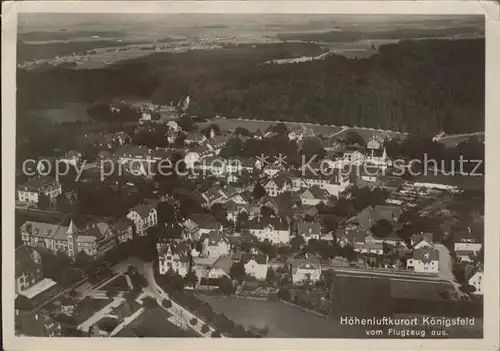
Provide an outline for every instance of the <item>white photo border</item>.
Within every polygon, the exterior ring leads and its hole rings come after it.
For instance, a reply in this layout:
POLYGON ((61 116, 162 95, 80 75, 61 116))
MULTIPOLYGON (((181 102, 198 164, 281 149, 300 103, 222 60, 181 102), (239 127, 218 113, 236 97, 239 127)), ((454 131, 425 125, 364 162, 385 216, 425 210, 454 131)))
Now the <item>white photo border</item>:
POLYGON ((497 152, 500 148, 500 138, 494 133, 500 130, 500 107, 498 103, 500 75, 500 9, 498 3, 490 1, 374 1, 118 1, 30 1, 2 3, 2 167, 2 267, 3 341, 5 350, 87 350, 91 348, 129 350, 145 349, 152 350, 312 350, 356 349, 410 350, 432 349, 447 350, 496 350, 500 349, 499 338, 499 269, 500 227, 499 164, 497 152), (15 183, 14 176, 15 165, 14 152, 15 147, 16 93, 16 58, 17 14, 28 13, 148 13, 259 14, 296 13, 319 14, 390 14, 465 15, 485 15, 486 50, 486 154, 487 170, 485 178, 485 240, 484 339, 449 339, 445 340, 415 339, 268 339, 217 339, 183 338, 134 339, 130 338, 35 338, 14 336, 14 236, 15 183))

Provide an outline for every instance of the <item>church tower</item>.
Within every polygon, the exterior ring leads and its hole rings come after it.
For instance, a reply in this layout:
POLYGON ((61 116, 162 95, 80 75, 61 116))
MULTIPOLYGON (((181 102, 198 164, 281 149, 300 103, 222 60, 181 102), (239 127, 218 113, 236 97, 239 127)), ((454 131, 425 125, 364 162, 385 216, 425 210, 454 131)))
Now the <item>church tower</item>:
POLYGON ((74 259, 76 255, 76 244, 75 239, 78 232, 78 229, 72 218, 71 219, 68 228, 66 232, 66 236, 68 247, 67 253, 70 258, 74 259))

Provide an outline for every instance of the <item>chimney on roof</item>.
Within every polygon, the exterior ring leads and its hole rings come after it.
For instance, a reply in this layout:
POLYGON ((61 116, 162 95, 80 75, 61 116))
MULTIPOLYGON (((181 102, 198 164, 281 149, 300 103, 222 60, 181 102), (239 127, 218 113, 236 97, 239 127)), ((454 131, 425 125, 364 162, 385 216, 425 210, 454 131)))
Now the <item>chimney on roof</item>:
POLYGON ((37 313, 36 312, 34 316, 36 321, 37 319, 38 321, 38 317, 39 317, 37 313))

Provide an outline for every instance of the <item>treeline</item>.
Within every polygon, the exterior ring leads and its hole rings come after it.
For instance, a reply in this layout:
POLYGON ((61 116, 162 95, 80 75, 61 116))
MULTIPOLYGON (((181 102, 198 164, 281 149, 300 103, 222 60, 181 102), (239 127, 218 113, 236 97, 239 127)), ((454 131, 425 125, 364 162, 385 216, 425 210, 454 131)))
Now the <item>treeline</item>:
MULTIPOLYGON (((19 72, 18 102, 28 106, 49 106, 66 101, 90 101, 122 95, 128 95, 152 99, 154 103, 167 104, 187 95, 191 97, 189 114, 205 117, 221 116, 271 120, 302 121, 341 125, 353 125, 430 134, 443 130, 449 133, 484 130, 484 98, 485 48, 484 39, 464 40, 429 40, 409 41, 381 46, 379 53, 368 58, 348 59, 342 56, 333 55, 324 60, 301 63, 279 65, 262 63, 283 54, 284 47, 270 46, 266 52, 264 46, 239 46, 217 50, 193 51, 181 54, 158 54, 114 66, 108 69, 81 72, 75 71, 19 72)), ((285 50, 287 55, 293 56, 293 50, 285 50)))

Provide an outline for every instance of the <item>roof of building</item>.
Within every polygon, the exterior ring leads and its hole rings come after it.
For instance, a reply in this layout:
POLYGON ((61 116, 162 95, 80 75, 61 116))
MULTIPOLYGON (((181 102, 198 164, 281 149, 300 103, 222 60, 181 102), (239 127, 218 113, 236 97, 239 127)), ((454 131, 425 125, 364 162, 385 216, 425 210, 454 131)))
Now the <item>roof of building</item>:
POLYGON ((439 261, 439 250, 435 248, 427 246, 425 246, 418 249, 414 250, 413 255, 414 260, 418 260, 424 262, 424 263, 434 261, 439 261))
POLYGON ((212 215, 208 214, 207 214, 194 213, 190 215, 189 219, 201 228, 204 229, 218 229, 221 225, 212 215))
POLYGON ((425 241, 432 245, 433 241, 433 233, 429 232, 427 233, 417 233, 412 235, 411 240, 414 244, 415 245, 421 242, 421 241, 425 241))
POLYGON ((401 207, 395 206, 379 205, 374 206, 376 207, 369 206, 364 209, 355 217, 347 221, 347 223, 353 223, 357 224, 361 227, 366 230, 370 230, 373 225, 377 222, 382 219, 386 220, 392 223, 393 220, 401 215, 402 211, 401 207))
POLYGON ((304 237, 308 237, 312 235, 320 235, 321 233, 321 224, 318 222, 299 222, 297 225, 297 230, 298 234, 304 236, 304 237))
POLYGON ((226 255, 221 255, 220 257, 216 259, 214 263, 212 264, 211 269, 219 269, 223 271, 227 274, 229 275, 233 262, 230 256, 226 255))
POLYGON ((136 212, 141 218, 145 218, 149 216, 152 210, 156 208, 156 205, 152 203, 145 203, 134 206, 133 208, 131 208, 129 212, 136 212))
POLYGON ((261 230, 269 226, 273 227, 275 230, 279 230, 283 231, 285 230, 289 230, 289 225, 285 218, 279 217, 261 217, 259 216, 249 221, 248 226, 249 229, 254 229, 261 230))
POLYGON ((220 190, 227 198, 231 198, 235 196, 239 193, 234 187, 230 185, 226 185, 225 187, 220 190))
POLYGON ((268 261, 268 256, 261 251, 257 249, 254 248, 249 251, 251 252, 245 252, 241 253, 240 257, 240 261, 244 263, 245 264, 252 260, 254 260, 257 264, 262 265, 267 265, 268 261))
POLYGON ((212 202, 223 197, 221 190, 219 186, 214 186, 203 193, 203 196, 210 202, 212 202))
POLYGON ((200 239, 202 241, 208 240, 208 245, 211 246, 215 246, 222 242, 228 243, 228 241, 224 234, 220 231, 213 230, 208 233, 203 234, 200 239))
POLYGON ((66 234, 69 227, 58 224, 45 223, 43 222, 26 221, 22 226, 22 228, 25 228, 31 235, 39 237, 43 237, 52 238, 58 240, 66 240, 66 234))
POLYGON ((329 199, 330 195, 325 189, 323 189, 316 185, 313 186, 305 190, 301 195, 301 196, 307 192, 308 192, 312 195, 314 199, 324 200, 324 201, 329 199))
POLYGON ((129 218, 125 217, 121 217, 118 221, 113 224, 113 228, 114 228, 119 231, 128 230, 133 224, 133 223, 129 218))
POLYGON ((19 246, 15 251, 15 277, 17 278, 26 273, 30 273, 36 271, 37 269, 41 269, 41 259, 39 253, 35 250, 26 246, 19 246))
POLYGON ((299 269, 302 270, 317 270, 321 269, 321 265, 320 261, 316 256, 308 254, 307 254, 303 257, 294 257, 291 262, 292 266, 292 274, 295 274, 299 269))

